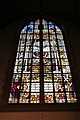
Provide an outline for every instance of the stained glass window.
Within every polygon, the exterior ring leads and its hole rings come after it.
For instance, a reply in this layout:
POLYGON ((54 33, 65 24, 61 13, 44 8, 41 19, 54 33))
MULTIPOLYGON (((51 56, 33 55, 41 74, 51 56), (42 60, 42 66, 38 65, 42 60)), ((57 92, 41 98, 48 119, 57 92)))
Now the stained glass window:
POLYGON ((44 103, 76 103, 77 101, 76 95, 72 79, 72 77, 69 63, 65 46, 63 34, 60 28, 57 26, 52 22, 45 21, 44 19, 40 20, 38 19, 37 21, 33 22, 31 22, 24 27, 21 32, 18 45, 17 53, 15 61, 14 69, 12 79, 10 91, 9 96, 8 103, 41 103, 41 101, 44 103))

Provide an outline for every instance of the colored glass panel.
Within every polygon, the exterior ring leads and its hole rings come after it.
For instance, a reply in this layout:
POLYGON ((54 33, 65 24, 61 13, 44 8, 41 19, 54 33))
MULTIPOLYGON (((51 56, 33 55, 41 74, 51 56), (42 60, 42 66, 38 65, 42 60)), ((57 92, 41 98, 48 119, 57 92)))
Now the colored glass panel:
POLYGON ((8 103, 39 103, 42 101, 40 100, 41 96, 39 95, 43 94, 44 97, 42 102, 45 103, 76 103, 77 101, 75 89, 73 84, 71 72, 69 63, 66 50, 65 45, 64 37, 61 29, 53 23, 51 22, 45 21, 43 18, 42 21, 38 19, 35 22, 31 22, 24 27, 21 32, 19 40, 17 52, 16 56, 14 69, 12 79, 8 103), (43 91, 39 88, 42 88, 43 86, 43 91), (41 76, 42 74, 42 78, 41 76))
POLYGON ((39 96, 40 98, 40 39, 39 41, 40 35, 39 36, 40 30, 38 30, 38 27, 40 23, 38 19, 37 21, 33 22, 30 23, 23 28, 21 32, 19 41, 17 53, 15 63, 13 74, 11 86, 10 91, 8 103, 40 103, 39 96))
POLYGON ((66 51, 65 46, 64 40, 62 32, 59 27, 57 27, 54 23, 45 21, 45 20, 42 21, 43 25, 43 63, 44 67, 43 65, 44 73, 44 103, 52 103, 54 101, 56 103, 73 103, 77 102, 76 95, 73 83, 72 84, 72 79, 71 72, 68 60, 66 51), (52 94, 52 99, 50 99, 50 94, 52 94))

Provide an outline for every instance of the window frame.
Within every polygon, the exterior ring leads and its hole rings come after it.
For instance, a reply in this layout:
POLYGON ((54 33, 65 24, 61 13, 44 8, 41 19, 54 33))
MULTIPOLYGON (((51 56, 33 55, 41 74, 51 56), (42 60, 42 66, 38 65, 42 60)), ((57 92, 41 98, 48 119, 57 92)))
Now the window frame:
POLYGON ((20 35, 19 37, 21 31, 24 26, 30 22, 34 20, 34 21, 40 18, 39 17, 38 15, 37 17, 31 18, 30 17, 27 21, 26 18, 24 23, 23 20, 24 22, 24 18, 21 22, 22 25, 18 27, 17 31, 16 32, 16 33, 20 33, 18 34, 16 34, 15 38, 17 38, 16 40, 12 41, 12 46, 14 45, 15 47, 15 49, 12 48, 11 53, 9 57, 8 68, 7 66, 8 71, 6 73, 6 80, 4 82, 2 97, 2 101, 0 107, 0 111, 79 111, 80 109, 79 104, 80 106, 79 92, 80 94, 79 89, 79 87, 77 83, 77 81, 74 81, 76 77, 77 78, 78 78, 76 73, 75 70, 75 65, 73 65, 73 55, 70 53, 72 52, 68 43, 70 42, 69 40, 69 36, 66 29, 62 24, 62 20, 57 19, 50 16, 46 16, 44 17, 42 16, 43 19, 47 20, 52 22, 60 28, 63 34, 65 45, 65 47, 66 49, 69 62, 72 75, 73 78, 73 83, 75 87, 76 91, 77 99, 77 103, 54 103, 56 104, 52 103, 48 104, 49 103, 42 104, 40 103, 36 104, 38 103, 33 104, 35 103, 31 103, 25 104, 27 103, 22 104, 24 103, 16 104, 13 103, 9 104, 7 103, 9 92, 9 90, 11 86, 12 77, 13 73, 14 65, 15 61, 16 53, 18 46, 19 39, 20 35), (6 90, 7 88, 7 92, 6 90))

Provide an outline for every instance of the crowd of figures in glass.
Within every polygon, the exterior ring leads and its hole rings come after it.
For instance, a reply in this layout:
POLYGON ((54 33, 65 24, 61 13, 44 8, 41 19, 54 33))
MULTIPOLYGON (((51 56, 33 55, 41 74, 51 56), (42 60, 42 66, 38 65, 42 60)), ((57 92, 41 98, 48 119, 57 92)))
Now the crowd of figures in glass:
POLYGON ((66 52, 64 40, 63 35, 61 29, 54 24, 54 23, 46 21, 43 18, 41 23, 39 19, 37 21, 33 22, 31 22, 24 27, 21 32, 19 41, 17 53, 15 63, 12 79, 12 80, 9 97, 8 102, 9 103, 40 103, 40 95, 43 94, 44 95, 43 102, 44 103, 73 103, 77 102, 77 100, 75 90, 73 85, 71 72, 67 56, 67 52, 66 52), (41 80, 40 74, 42 70, 41 69, 40 64, 42 60, 43 70, 43 80, 41 80), (44 84, 44 89, 43 93, 41 93, 41 89, 40 88, 41 84, 44 84), (42 30, 38 28, 41 24, 43 27, 42 32, 39 32, 42 30), (40 82, 43 81, 42 83, 40 82))

